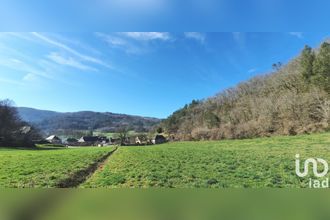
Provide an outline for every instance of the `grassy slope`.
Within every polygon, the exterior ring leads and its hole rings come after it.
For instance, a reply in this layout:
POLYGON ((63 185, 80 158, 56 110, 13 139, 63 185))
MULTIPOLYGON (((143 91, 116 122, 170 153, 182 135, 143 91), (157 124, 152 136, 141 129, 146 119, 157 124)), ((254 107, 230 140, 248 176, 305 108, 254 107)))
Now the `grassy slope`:
POLYGON ((96 172, 82 187, 305 187, 309 178, 299 179, 295 173, 295 154, 299 153, 302 159, 309 157, 320 157, 330 162, 330 133, 324 133, 322 134, 306 135, 291 137, 278 137, 243 140, 210 141, 204 142, 186 142, 170 143, 161 145, 145 147, 122 147, 114 154, 103 169, 96 172))
POLYGON ((90 148, 68 149, 46 150, 18 150, 4 149, 0 150, 0 187, 53 187, 61 180, 66 178, 78 170, 86 168, 90 164, 113 149, 112 147, 108 147, 104 148, 90 148))

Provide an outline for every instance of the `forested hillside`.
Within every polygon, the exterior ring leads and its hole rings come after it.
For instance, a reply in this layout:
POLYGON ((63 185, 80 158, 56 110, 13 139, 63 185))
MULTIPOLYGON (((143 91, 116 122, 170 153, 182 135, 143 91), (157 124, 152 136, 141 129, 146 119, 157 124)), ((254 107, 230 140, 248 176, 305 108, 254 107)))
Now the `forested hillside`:
POLYGON ((116 132, 121 129, 124 128, 138 132, 145 132, 160 122, 160 119, 147 117, 136 116, 106 112, 104 113, 99 112, 85 111, 68 113, 64 113, 34 109, 30 108, 18 107, 17 109, 21 118, 26 121, 34 125, 46 134, 50 134, 54 133, 59 134, 63 134, 82 133, 79 131, 84 131, 93 130, 111 132, 116 132))
POLYGON ((262 136, 281 135, 293 135, 328 130, 330 119, 330 43, 324 42, 319 48, 314 50, 306 45, 301 54, 286 65, 276 64, 273 65, 274 71, 265 75, 255 77, 234 87, 221 92, 213 97, 200 101, 194 101, 190 104, 175 112, 172 115, 162 122, 162 127, 177 140, 185 140, 222 139, 249 138, 262 136))

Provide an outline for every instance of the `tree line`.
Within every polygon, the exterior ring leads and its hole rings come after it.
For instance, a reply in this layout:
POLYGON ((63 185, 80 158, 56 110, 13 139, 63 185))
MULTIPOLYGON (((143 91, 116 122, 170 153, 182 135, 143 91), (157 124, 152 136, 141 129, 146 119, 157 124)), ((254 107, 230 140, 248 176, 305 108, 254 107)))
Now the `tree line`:
POLYGON ((175 139, 180 140, 209 140, 249 138, 276 135, 292 135, 329 130, 330 116, 330 43, 324 42, 318 49, 314 50, 310 46, 305 46, 300 55, 285 65, 278 63, 273 65, 273 71, 265 75, 255 77, 234 87, 221 92, 213 97, 199 101, 194 101, 175 112, 161 123, 161 127, 175 139))

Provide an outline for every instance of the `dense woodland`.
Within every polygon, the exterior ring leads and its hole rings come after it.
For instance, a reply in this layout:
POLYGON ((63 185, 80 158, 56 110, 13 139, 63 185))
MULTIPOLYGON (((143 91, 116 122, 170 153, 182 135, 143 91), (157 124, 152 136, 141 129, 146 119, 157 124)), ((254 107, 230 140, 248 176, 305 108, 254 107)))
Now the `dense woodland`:
POLYGON ((298 134, 329 130, 330 114, 330 43, 324 42, 318 49, 314 50, 308 46, 305 46, 300 55, 287 64, 283 65, 279 63, 273 65, 273 72, 265 75, 255 77, 232 88, 226 90, 210 98, 200 101, 194 101, 190 104, 175 112, 172 115, 162 122, 161 126, 175 139, 180 140, 206 140, 235 139, 259 137, 275 135, 294 135, 298 134))

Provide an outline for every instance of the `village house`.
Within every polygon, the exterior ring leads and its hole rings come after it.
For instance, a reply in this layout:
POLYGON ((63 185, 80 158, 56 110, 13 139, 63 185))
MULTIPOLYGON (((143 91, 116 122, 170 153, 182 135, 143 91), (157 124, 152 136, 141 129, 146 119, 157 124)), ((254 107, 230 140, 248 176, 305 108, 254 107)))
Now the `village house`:
POLYGON ((143 135, 139 135, 135 137, 135 142, 134 140, 135 145, 146 145, 151 144, 151 142, 148 137, 147 135, 141 134, 143 135))
POLYGON ((110 142, 110 139, 106 137, 102 136, 98 136, 98 141, 103 144, 105 144, 110 142))
POLYGON ((82 145, 83 146, 101 146, 105 145, 109 143, 109 139, 105 137, 99 136, 85 136, 81 137, 78 141, 78 143, 82 145))
POLYGON ((56 135, 52 135, 48 137, 47 136, 46 141, 52 144, 62 144, 62 140, 57 136, 56 135))
POLYGON ((96 136, 85 136, 81 137, 78 141, 79 144, 87 146, 88 145, 92 145, 96 144, 97 140, 98 142, 98 137, 96 136))

